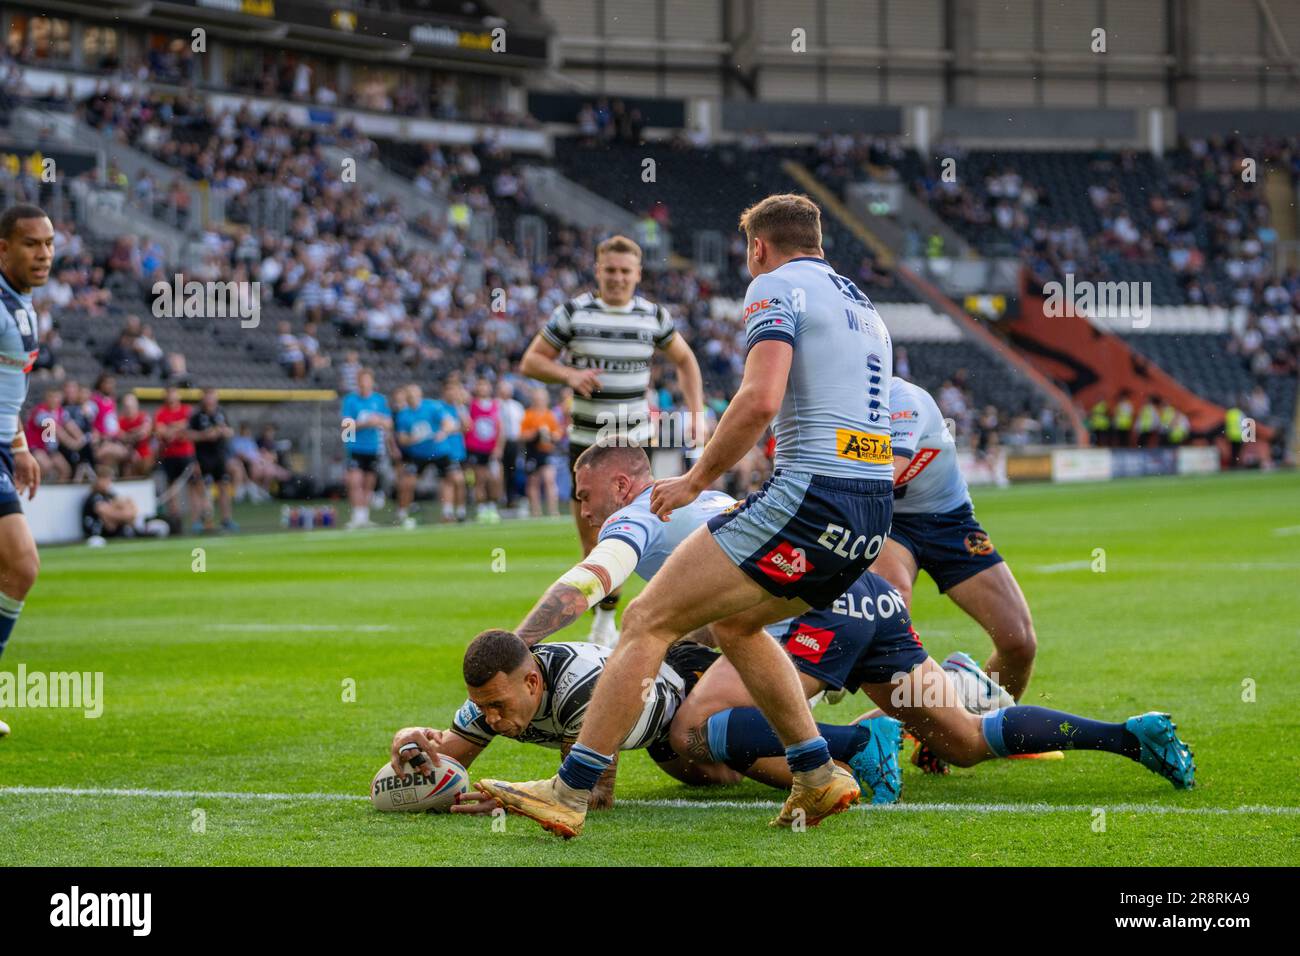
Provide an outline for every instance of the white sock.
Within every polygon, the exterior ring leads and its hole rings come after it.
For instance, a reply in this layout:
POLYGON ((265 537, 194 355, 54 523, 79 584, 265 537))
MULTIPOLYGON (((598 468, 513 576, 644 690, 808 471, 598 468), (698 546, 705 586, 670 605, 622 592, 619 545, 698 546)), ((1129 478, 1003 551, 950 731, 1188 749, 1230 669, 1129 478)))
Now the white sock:
POLYGON ((368 506, 359 506, 353 509, 354 519, 356 523, 361 524, 368 522, 370 517, 369 512, 370 510, 368 506))
POLYGON ((554 779, 554 785, 556 794, 564 804, 571 808, 586 813, 591 791, 577 790, 569 786, 557 775, 554 779))

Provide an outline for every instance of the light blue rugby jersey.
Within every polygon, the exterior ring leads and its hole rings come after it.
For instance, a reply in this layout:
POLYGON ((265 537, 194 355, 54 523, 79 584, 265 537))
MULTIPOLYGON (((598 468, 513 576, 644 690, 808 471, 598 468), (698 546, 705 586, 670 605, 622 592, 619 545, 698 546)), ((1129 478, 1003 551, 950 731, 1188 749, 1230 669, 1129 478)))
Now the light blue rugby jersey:
POLYGON ((890 384, 890 402, 894 451, 899 454, 910 456, 911 460, 900 476, 903 483, 895 489, 894 513, 898 514, 947 513, 971 504, 968 488, 959 466, 956 446, 941 412, 932 396, 919 386, 896 377, 890 384))
POLYGON ((612 515, 601 528, 597 541, 615 539, 624 541, 634 549, 639 559, 634 572, 647 581, 660 569, 672 551, 694 531, 715 515, 737 503, 734 498, 720 491, 706 490, 688 505, 673 511, 668 522, 661 521, 650 509, 651 486, 629 504, 612 515))
MULTIPOLYGON (((651 488, 647 488, 632 502, 611 516, 601 528, 598 541, 613 539, 624 541, 634 548, 639 558, 634 572, 648 582, 658 572, 673 550, 697 528, 705 525, 710 518, 739 503, 735 499, 721 491, 705 491, 687 506, 674 510, 668 522, 661 521, 649 508, 651 488)), ((793 618, 766 625, 765 630, 778 638, 786 633, 793 618)))
POLYGON ((801 256, 750 282, 745 301, 747 347, 772 338, 792 344, 794 353, 786 394, 773 426, 776 442, 775 467, 799 472, 859 479, 893 480, 888 387, 892 372, 892 344, 890 335, 872 303, 851 281, 835 273, 824 259, 801 256))
POLYGON ((34 358, 38 340, 35 314, 30 293, 20 294, 0 273, 0 441, 7 447, 19 431, 21 410, 27 395, 28 374, 25 370, 34 358))

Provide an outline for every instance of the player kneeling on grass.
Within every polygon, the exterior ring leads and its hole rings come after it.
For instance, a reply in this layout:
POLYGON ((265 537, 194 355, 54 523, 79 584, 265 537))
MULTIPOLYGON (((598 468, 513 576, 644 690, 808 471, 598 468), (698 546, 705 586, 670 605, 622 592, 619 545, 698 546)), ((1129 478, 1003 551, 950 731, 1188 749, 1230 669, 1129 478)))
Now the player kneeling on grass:
MULTIPOLYGON (((1108 723, 1043 707, 1015 705, 976 715, 947 672, 925 652, 899 592, 879 576, 869 571, 828 608, 801 615, 780 632, 809 698, 825 690, 862 690, 888 715, 898 720, 941 759, 965 768, 993 758, 1075 749, 1107 751, 1129 757, 1183 789, 1193 786, 1195 768, 1189 748, 1178 738, 1169 715, 1154 712, 1132 717, 1122 723, 1108 723)), ((756 707, 734 667, 724 658, 706 672, 675 717, 668 741, 681 754, 709 765, 720 763, 744 772, 755 761, 784 752, 779 741, 756 707)), ((872 712, 845 729, 817 725, 833 751, 855 745, 850 735, 877 718, 872 712)), ((900 779, 896 762, 877 771, 879 782, 873 789, 873 803, 893 802, 900 779)), ((985 677, 977 697, 996 700, 1004 691, 985 677)))
MULTIPOLYGON (((400 748, 413 743, 434 762, 443 754, 467 767, 498 735, 567 752, 579 733, 592 694, 611 650, 588 642, 556 642, 530 647, 513 632, 489 629, 479 634, 468 646, 462 666, 469 698, 456 714, 449 730, 408 727, 396 733, 391 749, 392 765, 398 774, 406 773, 400 748)), ((620 746, 622 750, 645 748, 661 769, 678 779, 691 784, 734 783, 741 775, 721 765, 708 766, 680 758, 668 745, 668 731, 674 715, 702 673, 719 658, 713 650, 685 640, 674 646, 643 694, 644 706, 636 723, 620 746)), ((603 809, 613 806, 616 762, 601 777, 593 793, 590 809, 603 809)), ((498 804, 491 798, 475 792, 461 795, 451 812, 490 812, 498 804)))

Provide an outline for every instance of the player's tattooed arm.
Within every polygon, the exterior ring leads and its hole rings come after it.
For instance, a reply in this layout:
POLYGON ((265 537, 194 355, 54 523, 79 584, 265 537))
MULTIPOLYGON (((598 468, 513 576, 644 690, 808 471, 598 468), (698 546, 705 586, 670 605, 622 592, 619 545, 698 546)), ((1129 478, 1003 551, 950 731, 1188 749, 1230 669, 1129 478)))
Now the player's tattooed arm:
POLYGON ((517 635, 530 646, 557 632, 582 617, 588 608, 588 597, 576 587, 566 584, 556 583, 549 588, 516 630, 517 635))

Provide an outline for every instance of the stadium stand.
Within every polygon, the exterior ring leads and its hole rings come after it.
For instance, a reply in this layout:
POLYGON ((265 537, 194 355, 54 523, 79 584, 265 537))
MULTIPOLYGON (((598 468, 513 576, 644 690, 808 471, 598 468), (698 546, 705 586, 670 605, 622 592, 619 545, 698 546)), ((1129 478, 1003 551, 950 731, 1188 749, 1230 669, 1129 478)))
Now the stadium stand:
MULTIPOLYGON (((63 218, 57 278, 44 294, 58 317, 46 311, 39 379, 92 381, 104 367, 116 369, 124 389, 156 387, 169 367, 171 381, 251 389, 333 389, 344 365, 374 368, 383 391, 409 379, 437 383, 450 376, 513 379, 513 364, 553 306, 591 283, 591 255, 601 230, 578 228, 530 196, 522 167, 550 161, 514 155, 490 141, 455 146, 366 137, 348 124, 310 123, 287 111, 293 101, 320 93, 264 76, 248 88, 285 99, 269 110, 217 105, 204 91, 166 86, 187 79, 184 64, 161 58, 129 89, 104 82, 80 101, 53 91, 39 98, 42 108, 64 111, 176 173, 171 181, 148 175, 131 180, 114 165, 81 176, 82 191, 126 193, 153 223, 191 230, 187 278, 261 281, 267 288, 258 327, 246 330, 228 319, 150 320, 151 286, 181 270, 147 229, 109 242, 76 236, 77 208, 63 218), (404 189, 342 190, 332 171, 339 152, 384 164, 404 189), (108 361, 132 315, 149 323, 160 356, 151 369, 108 361), (205 184, 220 217, 198 229, 184 182, 205 184), (411 191, 446 205, 447 222, 405 202, 411 191), (521 247, 523 220, 545 230, 545 248, 521 247), (503 291, 502 312, 489 300, 503 291)), ((702 145, 684 132, 649 143, 639 112, 601 103, 582 107, 572 135, 555 139, 554 169, 616 205, 669 231, 673 255, 669 269, 647 272, 644 293, 670 305, 700 358, 709 397, 718 408, 734 389, 743 363, 738 318, 725 304, 744 295, 744 247, 734 228, 738 211, 767 193, 799 189, 786 164, 797 161, 838 194, 867 179, 902 182, 986 256, 1018 256, 1038 284, 1071 272, 1082 278, 1150 282, 1155 305, 1168 309, 1209 305, 1251 310, 1248 325, 1166 335, 1159 327, 1123 340, 1212 403, 1248 406, 1265 424, 1285 426, 1295 406, 1297 276, 1267 276, 1268 209, 1238 175, 1248 154, 1296 178, 1300 173, 1295 140, 1190 140, 1162 159, 1130 151, 965 151, 940 146, 928 163, 896 137, 823 133, 801 145, 775 145, 755 129, 730 142, 702 145), (959 161, 956 183, 938 176, 937 161, 950 155, 959 161), (720 252, 720 268, 710 269, 701 249, 720 252)), ((1029 380, 988 355, 948 318, 927 305, 835 215, 824 222, 828 257, 879 303, 894 332, 907 374, 935 393, 966 436, 993 412, 1020 441, 1065 438, 1057 416, 1029 380)), ((307 402, 243 406, 302 448, 325 413, 307 402)), ((48 199, 48 190, 19 176, 0 183, 4 195, 48 199)), ((404 95, 386 107, 404 115, 453 115, 404 95)), ((661 367, 654 381, 662 403, 674 402, 671 377, 661 367)), ((338 458, 337 436, 328 430, 319 453, 338 458)), ((9 110, 25 101, 16 82, 2 105, 9 110)), ((502 119, 508 110, 474 111, 474 119, 502 119)))

